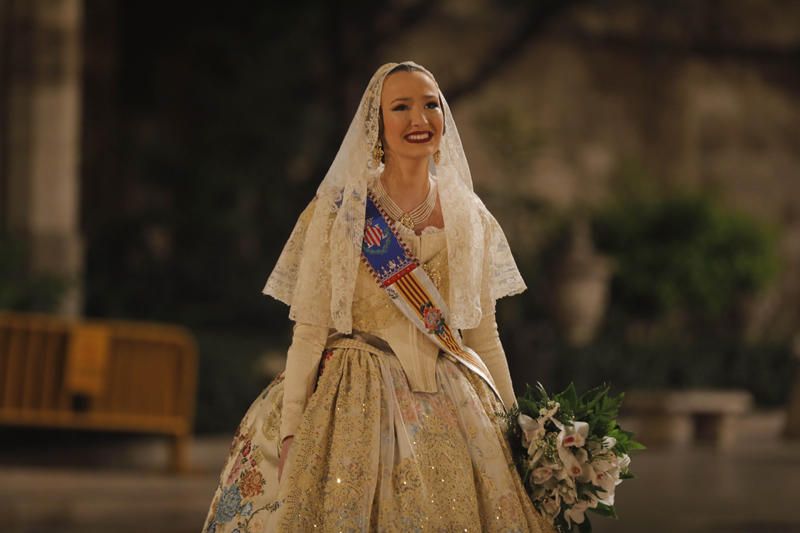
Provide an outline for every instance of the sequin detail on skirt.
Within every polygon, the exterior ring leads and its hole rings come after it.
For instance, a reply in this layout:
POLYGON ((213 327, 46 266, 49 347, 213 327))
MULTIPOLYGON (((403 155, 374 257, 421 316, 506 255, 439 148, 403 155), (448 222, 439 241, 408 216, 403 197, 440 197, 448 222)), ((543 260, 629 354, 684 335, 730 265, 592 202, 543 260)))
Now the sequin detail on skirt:
POLYGON ((279 488, 276 482, 276 457, 254 463, 266 469, 262 486, 253 474, 240 473, 250 462, 236 472, 237 465, 243 461, 248 435, 257 435, 257 449, 277 452, 277 436, 271 444, 263 436, 272 433, 261 424, 281 423, 269 410, 280 409, 282 383, 275 384, 254 403, 239 429, 204 529, 209 533, 260 533, 266 531, 345 531, 349 532, 466 531, 541 532, 551 531, 534 509, 516 473, 504 437, 501 419, 495 414, 503 408, 488 387, 476 374, 441 356, 436 365, 437 393, 412 392, 398 359, 359 341, 344 339, 328 346, 330 351, 295 436, 279 488))

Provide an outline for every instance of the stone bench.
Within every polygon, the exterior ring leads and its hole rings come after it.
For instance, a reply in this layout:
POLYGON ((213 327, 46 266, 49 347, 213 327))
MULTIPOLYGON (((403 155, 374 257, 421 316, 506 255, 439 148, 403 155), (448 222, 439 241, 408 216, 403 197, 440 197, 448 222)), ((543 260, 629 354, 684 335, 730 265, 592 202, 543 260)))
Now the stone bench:
POLYGON ((636 439, 647 446, 684 446, 696 441, 709 441, 719 448, 724 449, 730 447, 735 440, 738 419, 752 409, 753 402, 752 395, 745 390, 703 389, 689 389, 685 390, 634 390, 626 392, 622 407, 623 413, 635 417, 635 427, 636 439))

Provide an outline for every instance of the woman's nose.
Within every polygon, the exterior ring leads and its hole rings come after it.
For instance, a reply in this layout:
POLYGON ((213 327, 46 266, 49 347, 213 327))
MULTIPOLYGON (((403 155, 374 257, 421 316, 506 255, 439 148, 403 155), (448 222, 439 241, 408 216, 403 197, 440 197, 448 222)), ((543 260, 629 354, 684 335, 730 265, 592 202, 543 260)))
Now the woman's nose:
POLYGON ((429 123, 428 119, 423 110, 416 108, 412 110, 411 117, 412 126, 428 125, 429 123))

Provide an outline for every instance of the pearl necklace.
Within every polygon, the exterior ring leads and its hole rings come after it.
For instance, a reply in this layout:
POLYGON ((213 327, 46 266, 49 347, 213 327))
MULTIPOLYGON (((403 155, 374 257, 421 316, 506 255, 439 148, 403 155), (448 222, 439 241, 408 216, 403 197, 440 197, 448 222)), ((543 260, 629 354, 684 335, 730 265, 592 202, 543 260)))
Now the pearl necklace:
POLYGON ((388 194, 383 185, 380 176, 376 181, 374 188, 374 192, 379 202, 390 217, 412 230, 426 221, 431 215, 435 207, 436 201, 436 189, 428 179, 428 192, 425 199, 418 206, 405 213, 388 194))

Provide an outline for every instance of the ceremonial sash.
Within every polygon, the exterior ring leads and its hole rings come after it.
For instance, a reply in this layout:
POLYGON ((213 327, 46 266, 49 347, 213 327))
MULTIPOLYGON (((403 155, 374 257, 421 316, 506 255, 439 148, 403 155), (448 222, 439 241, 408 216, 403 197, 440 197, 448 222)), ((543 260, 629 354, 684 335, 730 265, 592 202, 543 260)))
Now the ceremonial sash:
POLYGON ((475 352, 463 344, 460 333, 448 325, 448 309, 444 300, 428 275, 406 245, 399 239, 392 222, 369 192, 366 203, 365 225, 362 246, 362 258, 376 281, 387 293, 392 301, 400 310, 422 333, 447 354, 480 376, 500 399, 498 390, 486 365, 475 352))

